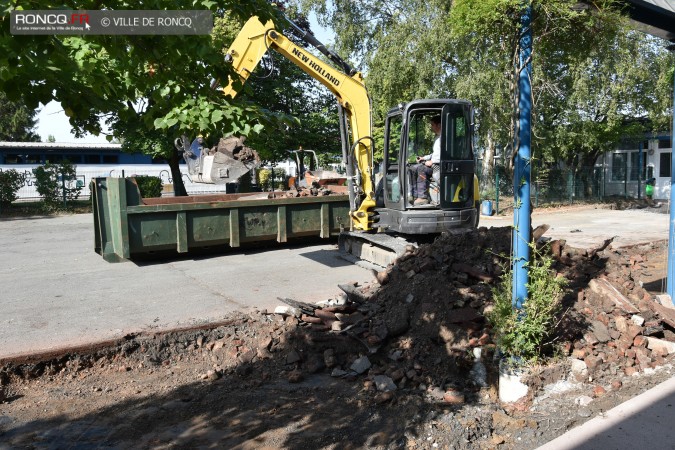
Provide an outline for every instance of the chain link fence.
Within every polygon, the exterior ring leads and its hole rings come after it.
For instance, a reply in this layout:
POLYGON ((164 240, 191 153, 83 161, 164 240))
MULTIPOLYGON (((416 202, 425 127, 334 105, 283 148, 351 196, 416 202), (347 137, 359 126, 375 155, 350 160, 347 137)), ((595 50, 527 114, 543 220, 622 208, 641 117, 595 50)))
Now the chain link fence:
MULTIPOLYGON (((645 191, 646 181, 643 173, 639 178, 637 173, 631 171, 617 172, 601 165, 597 165, 571 169, 554 167, 544 168, 533 168, 531 176, 531 200, 534 207, 549 204, 569 204, 577 202, 584 202, 603 201, 612 198, 645 198, 645 191)), ((490 173, 482 174, 478 164, 481 200, 490 200, 499 205, 511 205, 513 201, 513 192, 514 188, 512 171, 504 165, 496 165, 490 173)))

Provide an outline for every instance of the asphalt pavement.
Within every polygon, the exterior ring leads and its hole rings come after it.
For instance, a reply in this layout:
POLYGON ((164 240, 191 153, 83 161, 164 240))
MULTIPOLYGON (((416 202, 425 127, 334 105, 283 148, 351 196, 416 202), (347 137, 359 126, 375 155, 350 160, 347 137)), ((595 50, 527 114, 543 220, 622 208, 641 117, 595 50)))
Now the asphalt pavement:
POLYGON ((107 263, 94 250, 93 218, 90 214, 37 218, 0 219, 0 312, 0 359, 103 341, 142 331, 199 325, 220 320, 233 311, 244 311, 254 308, 272 310, 281 303, 276 297, 286 297, 301 301, 312 302, 333 298, 341 292, 336 285, 352 281, 361 283, 373 281, 372 272, 341 259, 333 244, 328 243, 251 251, 235 251, 225 254, 142 263, 107 263))
MULTIPOLYGON (((614 237, 613 246, 617 247, 658 240, 667 240, 669 231, 669 215, 660 213, 655 209, 614 210, 590 207, 569 207, 556 209, 536 209, 532 215, 532 223, 533 227, 545 224, 552 225, 544 236, 556 239, 565 239, 569 245, 580 248, 589 248, 599 245, 607 238, 614 237)), ((513 216, 481 216, 480 226, 507 226, 513 224, 513 216)))

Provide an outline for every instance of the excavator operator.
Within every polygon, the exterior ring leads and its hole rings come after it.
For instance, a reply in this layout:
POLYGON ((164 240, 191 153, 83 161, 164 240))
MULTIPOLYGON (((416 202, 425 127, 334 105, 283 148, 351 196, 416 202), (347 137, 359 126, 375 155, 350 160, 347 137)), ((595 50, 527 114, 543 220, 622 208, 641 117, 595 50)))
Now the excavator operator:
POLYGON ((424 156, 418 156, 416 165, 411 168, 416 177, 416 181, 413 187, 414 206, 427 205, 430 199, 429 192, 430 178, 439 179, 436 173, 440 170, 439 166, 441 153, 440 148, 441 120, 440 115, 431 116, 430 123, 431 129, 436 137, 432 149, 432 153, 424 156))

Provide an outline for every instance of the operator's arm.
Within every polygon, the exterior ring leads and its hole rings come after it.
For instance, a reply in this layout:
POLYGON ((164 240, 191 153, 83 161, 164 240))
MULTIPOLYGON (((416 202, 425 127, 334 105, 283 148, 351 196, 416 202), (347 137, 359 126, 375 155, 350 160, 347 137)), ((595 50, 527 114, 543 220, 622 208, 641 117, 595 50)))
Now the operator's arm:
POLYGON ((440 164, 440 137, 437 137, 433 145, 431 154, 426 155, 418 157, 418 162, 425 161, 428 165, 435 164, 440 164))

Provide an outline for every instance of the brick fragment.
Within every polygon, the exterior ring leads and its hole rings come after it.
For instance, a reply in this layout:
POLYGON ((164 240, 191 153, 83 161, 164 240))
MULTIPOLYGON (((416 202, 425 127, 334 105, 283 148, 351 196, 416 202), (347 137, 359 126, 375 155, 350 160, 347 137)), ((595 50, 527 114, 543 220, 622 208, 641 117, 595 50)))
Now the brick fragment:
POLYGON ((633 346, 636 347, 642 348, 647 346, 647 337, 639 335, 635 337, 633 342, 633 346))
POLYGON ((603 386, 596 386, 593 391, 593 396, 596 397, 600 397, 607 393, 603 386))
POLYGON ((675 342, 672 342, 656 338, 650 337, 646 337, 647 343, 647 348, 660 355, 660 356, 664 356, 668 354, 675 353, 675 342))
POLYGON ((638 370, 634 367, 627 367, 624 369, 624 373, 628 376, 631 376, 638 372, 638 370))

